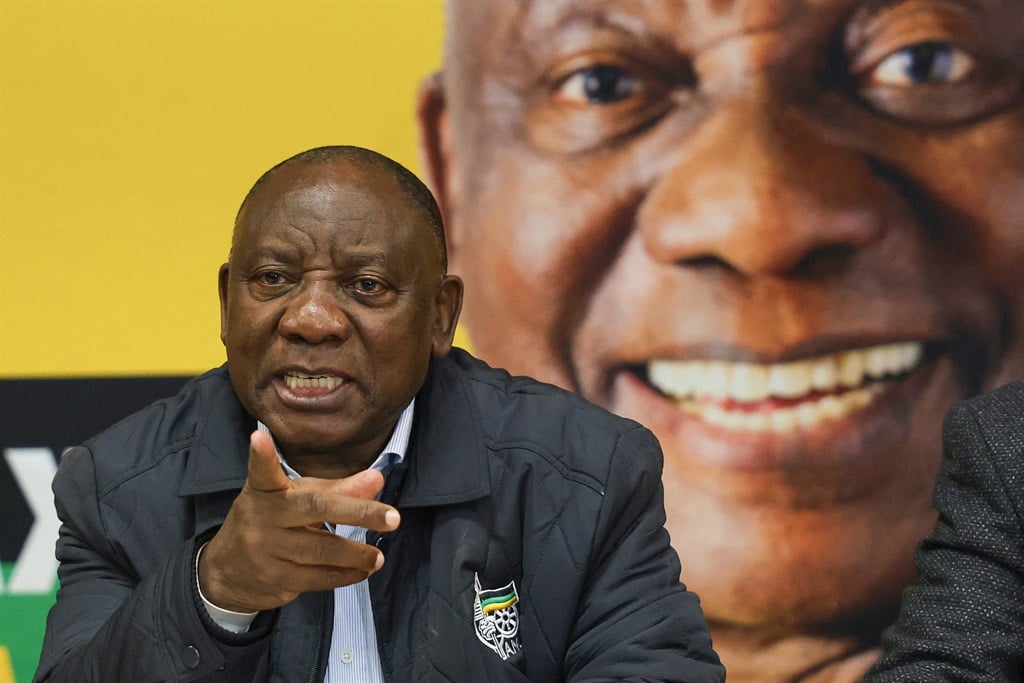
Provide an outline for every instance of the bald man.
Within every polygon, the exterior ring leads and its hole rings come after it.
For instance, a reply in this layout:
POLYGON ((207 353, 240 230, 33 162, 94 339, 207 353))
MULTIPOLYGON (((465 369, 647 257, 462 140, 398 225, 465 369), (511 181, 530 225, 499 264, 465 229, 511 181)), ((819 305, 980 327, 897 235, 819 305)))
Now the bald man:
POLYGON ((361 147, 329 147, 306 151, 274 167, 257 182, 238 212, 229 260, 220 270, 221 333, 228 363, 64 455, 53 487, 60 519, 60 588, 48 624, 37 681, 414 681, 556 681, 611 680, 722 681, 725 672, 713 650, 698 599, 679 582, 680 565, 664 528, 660 448, 649 431, 556 388, 491 368, 451 346, 463 295, 461 280, 448 274, 441 214, 425 185, 397 163, 361 147))

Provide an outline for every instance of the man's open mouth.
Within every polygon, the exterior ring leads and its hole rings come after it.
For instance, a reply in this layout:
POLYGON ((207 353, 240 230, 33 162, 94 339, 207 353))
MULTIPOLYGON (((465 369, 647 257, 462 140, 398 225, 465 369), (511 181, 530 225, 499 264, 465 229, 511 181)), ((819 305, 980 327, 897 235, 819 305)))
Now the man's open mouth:
POLYGON ((333 390, 343 382, 342 378, 328 374, 309 375, 296 372, 289 372, 284 375, 284 380, 287 387, 292 390, 315 389, 333 390))
POLYGON ((779 431, 810 426, 847 415, 868 405, 873 397, 882 392, 885 381, 905 377, 921 364, 925 345, 916 341, 902 341, 849 350, 780 363, 766 364, 717 360, 652 360, 647 367, 647 378, 650 384, 677 404, 683 411, 708 423, 730 429, 753 431, 779 431))

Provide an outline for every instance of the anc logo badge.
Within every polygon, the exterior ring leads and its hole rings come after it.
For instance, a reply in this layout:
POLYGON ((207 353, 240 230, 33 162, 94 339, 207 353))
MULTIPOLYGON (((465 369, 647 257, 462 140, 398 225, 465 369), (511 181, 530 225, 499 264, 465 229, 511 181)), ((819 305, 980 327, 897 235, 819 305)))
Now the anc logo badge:
POLYGON ((514 581, 510 582, 503 587, 495 589, 482 589, 478 575, 474 574, 475 595, 474 602, 474 618, 476 635, 481 642, 500 656, 502 660, 506 660, 517 653, 521 647, 518 637, 519 615, 516 605, 519 600, 514 581))

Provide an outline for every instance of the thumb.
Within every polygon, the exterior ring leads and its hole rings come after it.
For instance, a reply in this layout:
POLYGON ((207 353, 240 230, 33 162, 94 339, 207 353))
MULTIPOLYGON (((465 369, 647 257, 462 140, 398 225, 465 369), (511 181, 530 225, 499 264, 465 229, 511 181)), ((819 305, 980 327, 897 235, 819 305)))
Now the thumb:
POLYGON ((254 430, 250 437, 247 486, 252 490, 266 492, 283 490, 291 487, 292 483, 282 468, 277 456, 275 445, 270 434, 259 430, 254 430))

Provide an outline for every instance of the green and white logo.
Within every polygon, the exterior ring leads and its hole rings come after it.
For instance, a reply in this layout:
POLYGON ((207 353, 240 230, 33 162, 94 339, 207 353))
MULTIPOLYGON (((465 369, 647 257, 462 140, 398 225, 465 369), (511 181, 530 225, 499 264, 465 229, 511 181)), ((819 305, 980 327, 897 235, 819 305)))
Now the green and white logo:
POLYGON ((519 616, 517 605, 519 597, 513 580, 501 588, 482 589, 477 573, 474 578, 475 595, 474 602, 474 618, 476 635, 481 642, 505 660, 516 654, 522 648, 518 638, 519 616))

